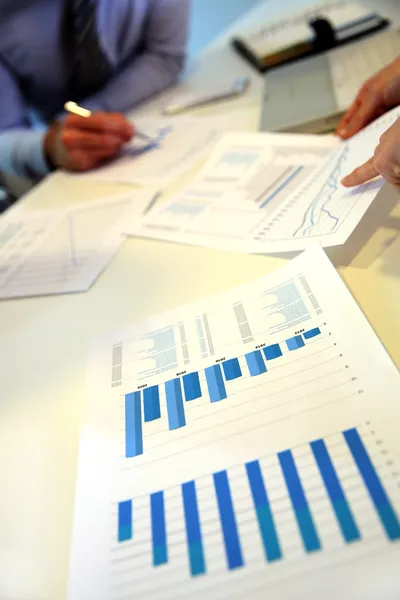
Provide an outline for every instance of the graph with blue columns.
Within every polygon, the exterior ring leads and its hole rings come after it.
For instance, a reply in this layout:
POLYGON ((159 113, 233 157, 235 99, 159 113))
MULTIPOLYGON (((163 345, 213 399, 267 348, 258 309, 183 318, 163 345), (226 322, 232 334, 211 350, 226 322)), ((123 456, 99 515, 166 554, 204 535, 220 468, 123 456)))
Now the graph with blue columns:
MULTIPOLYGON (((236 484, 251 501, 248 505, 253 514, 246 514, 246 521, 254 520, 261 544, 263 561, 270 566, 285 559, 284 538, 274 511, 279 510, 279 504, 271 502, 269 490, 275 483, 276 476, 271 476, 267 468, 263 468, 263 457, 240 466, 240 476, 231 477, 228 469, 213 473, 207 485, 212 485, 214 490, 215 513, 218 520, 214 527, 221 532, 219 545, 228 572, 243 568, 252 561, 247 559, 242 537, 239 515, 234 501, 236 484)), ((348 477, 348 464, 336 465, 327 440, 321 438, 308 443, 310 458, 319 474, 319 494, 326 497, 329 514, 324 515, 325 520, 330 518, 342 541, 343 547, 363 543, 362 517, 359 512, 362 502, 353 506, 345 490, 345 482, 348 477)), ((352 485, 362 490, 373 511, 377 529, 384 543, 393 543, 400 540, 400 525, 399 516, 385 488, 383 480, 372 460, 368 449, 358 428, 351 428, 340 433, 340 452, 346 452, 354 472, 352 485)), ((308 472, 293 450, 284 450, 273 457, 281 473, 293 516, 297 526, 297 532, 293 531, 292 538, 296 537, 306 558, 324 551, 324 532, 319 531, 311 503, 306 488, 308 472)), ((181 502, 184 516, 180 525, 186 541, 183 551, 187 556, 187 577, 198 577, 206 575, 212 561, 207 559, 205 536, 202 523, 210 519, 208 502, 204 508, 204 515, 198 500, 198 491, 204 482, 192 480, 182 483, 179 494, 175 497, 181 502)), ((149 495, 151 551, 148 562, 156 569, 164 569, 171 562, 169 550, 168 525, 164 490, 149 495)), ((135 544, 135 498, 130 498, 118 503, 116 539, 119 545, 135 544)))
MULTIPOLYGON (((134 458, 143 454, 145 450, 144 438, 146 423, 163 418, 160 402, 160 385, 155 385, 125 395, 125 458, 134 458)), ((173 431, 186 426, 185 403, 195 401, 203 396, 200 380, 199 372, 192 372, 165 382, 164 387, 166 399, 166 407, 168 422, 168 430, 173 431)), ((251 377, 268 376, 268 365, 270 361, 278 360, 287 352, 294 352, 305 347, 307 343, 321 335, 321 329, 317 327, 287 339, 283 342, 269 345, 245 354, 244 356, 248 372, 251 377)), ((228 399, 227 383, 243 377, 248 374, 243 373, 238 358, 230 358, 204 369, 206 385, 206 392, 210 403, 217 403, 228 399)))

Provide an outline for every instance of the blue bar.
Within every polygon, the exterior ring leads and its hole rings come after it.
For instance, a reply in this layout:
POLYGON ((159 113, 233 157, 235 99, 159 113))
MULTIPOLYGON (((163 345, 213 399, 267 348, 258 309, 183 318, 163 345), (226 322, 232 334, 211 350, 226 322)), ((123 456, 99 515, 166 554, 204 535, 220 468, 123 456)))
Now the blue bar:
POLYGON ((188 547, 191 575, 195 576, 206 573, 206 569, 200 524, 197 500, 196 489, 194 480, 186 483, 182 484, 182 492, 184 508, 187 541, 188 547))
POLYGON ((234 358, 223 362, 222 365, 225 377, 227 381, 233 380, 241 377, 242 373, 238 359, 234 358))
POLYGON ((394 510, 383 486, 369 456, 360 436, 356 429, 351 429, 343 432, 343 434, 363 479, 365 485, 374 504, 386 533, 390 540, 395 540, 400 538, 400 526, 398 518, 394 510))
POLYGON ((200 384, 199 376, 197 372, 194 372, 183 376, 183 380, 184 390, 186 401, 191 401, 200 398, 202 395, 200 384))
POLYGON ((313 329, 308 331, 304 333, 303 332, 303 337, 307 340, 315 337, 321 334, 321 330, 319 328, 315 328, 313 329))
POLYGON ((150 498, 151 508, 152 543, 153 549, 153 565, 158 566, 168 562, 167 539, 165 517, 164 492, 161 491, 151 494, 150 498))
POLYGON ((302 172, 305 167, 299 165, 287 178, 287 179, 282 182, 279 187, 274 190, 272 194, 268 197, 260 204, 259 208, 262 209, 276 197, 282 190, 288 186, 290 182, 294 179, 302 172))
POLYGON ((321 549, 321 545, 312 517, 302 485, 292 453, 290 450, 278 453, 278 457, 289 493, 292 504, 305 549, 308 553, 321 549))
POLYGON ((216 494, 225 547, 225 552, 229 570, 232 570, 241 567, 244 563, 238 533, 228 478, 226 471, 221 471, 213 474, 216 494))
POLYGON ((252 377, 257 376, 268 371, 266 367, 260 350, 256 351, 252 352, 245 355, 246 360, 250 373, 252 377))
POLYGON ((118 542, 122 542, 127 541, 132 539, 132 500, 126 500, 128 501, 119 502, 118 507, 118 542))
POLYGON ((129 458, 143 454, 143 438, 142 427, 141 404, 141 396, 140 392, 134 392, 125 395, 125 435, 126 457, 129 458))
POLYGON ((149 388, 145 388, 143 393, 144 395, 144 422, 150 422, 160 418, 161 416, 159 390, 158 386, 154 386, 149 388))
POLYGON ((310 444, 316 461, 327 491, 334 511, 345 541, 348 543, 361 539, 360 532, 356 523, 332 461, 325 443, 322 439, 314 441, 310 444))
POLYGON ((186 425, 180 379, 176 377, 176 379, 166 382, 165 386, 169 426, 169 430, 174 430, 182 427, 186 425))
POLYGON ((287 347, 289 351, 293 351, 305 346, 305 343, 301 335, 299 335, 294 337, 287 340, 286 343, 287 347))
POLYGON ((264 348, 263 351, 266 360, 272 360, 278 358, 282 356, 282 351, 278 343, 264 348))
POLYGON ((261 536, 267 561, 271 562, 282 558, 282 554, 276 531, 274 520, 271 509, 260 466, 259 461, 254 461, 246 464, 247 474, 251 490, 258 521, 261 536))
POLYGON ((217 402, 227 398, 226 390, 222 374, 221 367, 219 364, 212 366, 205 369, 205 373, 211 402, 217 402))

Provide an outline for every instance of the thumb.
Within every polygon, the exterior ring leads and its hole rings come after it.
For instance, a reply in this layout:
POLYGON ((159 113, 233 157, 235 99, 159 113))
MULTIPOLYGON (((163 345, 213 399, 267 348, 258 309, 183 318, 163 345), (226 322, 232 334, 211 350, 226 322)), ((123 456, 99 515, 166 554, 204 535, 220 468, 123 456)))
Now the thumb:
POLYGON ((361 166, 355 169, 352 173, 348 175, 343 179, 341 183, 346 187, 353 187, 359 185, 368 181, 374 178, 379 175, 374 163, 374 156, 361 166))

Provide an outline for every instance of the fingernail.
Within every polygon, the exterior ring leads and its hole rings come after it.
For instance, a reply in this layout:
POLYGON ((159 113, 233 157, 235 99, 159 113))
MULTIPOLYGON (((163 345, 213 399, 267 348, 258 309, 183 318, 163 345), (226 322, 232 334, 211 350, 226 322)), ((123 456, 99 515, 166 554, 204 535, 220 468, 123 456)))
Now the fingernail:
POLYGON ((347 131, 348 130, 344 127, 342 127, 337 130, 337 134, 341 137, 344 137, 346 135, 347 131))

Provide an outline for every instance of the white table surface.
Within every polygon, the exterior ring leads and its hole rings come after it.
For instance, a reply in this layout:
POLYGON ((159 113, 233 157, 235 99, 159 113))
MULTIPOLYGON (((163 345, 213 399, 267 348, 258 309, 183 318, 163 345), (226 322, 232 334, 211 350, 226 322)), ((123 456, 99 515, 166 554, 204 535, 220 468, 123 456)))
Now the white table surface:
MULTIPOLYGON (((0 302, 0 357, 1 361, 0 406, 0 600, 62 600, 66 594, 76 475, 88 348, 93 338, 104 332, 161 311, 226 290, 277 268, 286 262, 287 257, 249 256, 143 240, 130 239, 89 293, 0 302)), ((383 191, 346 245, 329 253, 344 280, 395 362, 400 365, 400 196, 388 186, 383 191)), ((251 75, 252 83, 249 93, 239 100, 196 111, 200 118, 231 111, 233 129, 235 120, 244 110, 257 129, 263 79, 225 45, 238 23, 202 54, 183 87, 197 86, 226 72, 251 75)), ((40 185, 22 201, 16 210, 28 211, 76 204, 125 190, 127 186, 82 181, 78 183, 55 175, 40 185)), ((278 0, 267 0, 240 22, 252 25, 279 12, 284 4, 278 0)), ((144 106, 137 114, 155 115, 171 91, 144 106)), ((379 9, 396 16, 395 1, 379 3, 379 9)), ((285 9, 300 7, 309 3, 302 0, 287 0, 285 9)))

